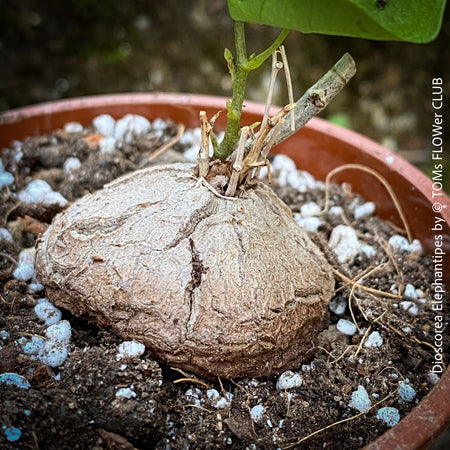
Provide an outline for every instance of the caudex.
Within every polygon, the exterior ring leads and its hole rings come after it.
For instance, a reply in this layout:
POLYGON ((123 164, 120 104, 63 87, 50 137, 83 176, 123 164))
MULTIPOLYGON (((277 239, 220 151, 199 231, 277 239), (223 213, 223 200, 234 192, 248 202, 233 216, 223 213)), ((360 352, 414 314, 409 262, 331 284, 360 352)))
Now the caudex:
POLYGON ((348 82, 356 72, 355 62, 347 52, 319 81, 309 88, 297 102, 293 102, 293 97, 285 50, 282 44, 290 30, 283 29, 271 45, 261 53, 247 56, 244 23, 236 20, 234 30, 235 40, 235 58, 229 49, 225 49, 224 55, 231 76, 232 88, 232 99, 227 102, 227 124, 223 139, 219 144, 213 132, 213 128, 217 114, 209 121, 205 111, 200 111, 200 119, 202 135, 201 146, 198 157, 198 175, 214 189, 218 188, 219 193, 231 198, 236 194, 237 188, 257 175, 260 167, 267 165, 267 156, 273 146, 286 139, 302 127, 314 116, 324 109, 348 82), (240 123, 248 74, 266 61, 272 55, 272 75, 266 105, 266 111, 261 123, 240 128, 240 123), (268 117, 273 84, 277 73, 284 66, 288 83, 290 102, 272 117, 268 117), (214 151, 212 160, 209 155, 210 141, 214 151), (255 134, 253 129, 259 125, 259 131, 255 134), (281 61, 278 61, 278 54, 281 54, 281 61))

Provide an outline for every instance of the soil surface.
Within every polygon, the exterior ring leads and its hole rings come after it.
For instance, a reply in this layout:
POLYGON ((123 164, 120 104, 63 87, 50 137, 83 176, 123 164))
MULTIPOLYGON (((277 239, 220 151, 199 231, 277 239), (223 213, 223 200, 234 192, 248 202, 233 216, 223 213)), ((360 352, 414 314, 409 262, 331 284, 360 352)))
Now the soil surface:
MULTIPOLYGON (((333 206, 342 206, 342 213, 320 216, 324 222, 310 236, 322 250, 336 273, 335 301, 345 306, 344 311, 330 311, 330 325, 321 333, 315 355, 304 365, 293 369, 302 379, 301 385, 287 389, 277 388, 278 377, 267 379, 206 380, 167 366, 153 359, 150 348, 140 357, 118 360, 117 355, 121 340, 109 331, 63 311, 63 318, 71 323, 70 355, 61 367, 51 368, 24 354, 18 342, 21 338, 44 334, 47 326, 36 317, 33 308, 46 292, 30 293, 29 283, 14 278, 13 273, 20 250, 35 246, 36 240, 61 208, 19 202, 16 196, 32 179, 43 179, 70 201, 95 190, 124 173, 152 164, 183 160, 184 145, 178 143, 155 160, 150 160, 151 153, 176 134, 177 124, 169 124, 164 133, 152 132, 112 153, 103 154, 98 151, 98 137, 90 127, 78 132, 56 131, 52 135, 30 138, 3 151, 2 158, 4 169, 14 174, 15 183, 0 190, 0 226, 9 230, 15 242, 0 241, 0 373, 16 373, 25 377, 31 386, 27 389, 0 383, 0 448, 155 449, 221 448, 254 449, 321 448, 346 449, 363 447, 388 430, 388 425, 376 416, 380 407, 395 407, 402 418, 430 391, 436 381, 429 374, 433 363, 432 332, 435 314, 431 308, 432 259, 419 250, 406 252, 393 248, 387 241, 400 230, 370 214, 355 218, 355 207, 365 203, 348 185, 331 187, 330 198, 333 206), (327 244, 333 229, 340 224, 356 228, 360 241, 375 249, 371 259, 362 252, 350 263, 341 263, 327 244), (362 387, 368 392, 370 408, 361 413, 352 394, 362 387), (336 326, 341 318, 356 323, 358 330, 352 335, 341 333, 336 326), (69 156, 78 158, 82 165, 71 173, 62 167, 69 156), (403 292, 409 283, 424 294, 415 299, 407 298, 403 292), (382 339, 382 345, 374 347, 366 346, 368 337, 375 330, 382 339), (116 395, 121 388, 129 388, 135 393, 128 398, 116 395), (399 388, 406 385, 414 389, 415 396, 409 397, 399 388), (19 440, 11 441, 11 429, 21 431, 19 440), (352 286, 363 275, 363 288, 352 286)), ((280 174, 274 171, 272 187, 296 214, 305 203, 314 202, 323 208, 326 194, 320 185, 302 192, 278 182, 280 174)))

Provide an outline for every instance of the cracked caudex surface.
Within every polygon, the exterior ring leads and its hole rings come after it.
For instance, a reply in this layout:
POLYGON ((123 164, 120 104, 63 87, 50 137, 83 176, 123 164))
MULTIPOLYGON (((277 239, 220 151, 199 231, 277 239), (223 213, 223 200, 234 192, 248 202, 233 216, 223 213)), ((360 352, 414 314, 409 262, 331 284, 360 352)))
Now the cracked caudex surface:
POLYGON ((261 184, 246 193, 246 198, 224 201, 194 179, 191 165, 177 164, 144 169, 116 180, 97 193, 85 196, 57 217, 42 238, 37 249, 37 273, 54 305, 68 309, 76 315, 93 319, 101 326, 107 326, 124 339, 134 339, 143 343, 159 358, 171 364, 207 377, 271 376, 299 364, 313 347, 316 335, 322 329, 334 283, 329 265, 316 247, 296 223, 287 207, 267 186, 261 184))

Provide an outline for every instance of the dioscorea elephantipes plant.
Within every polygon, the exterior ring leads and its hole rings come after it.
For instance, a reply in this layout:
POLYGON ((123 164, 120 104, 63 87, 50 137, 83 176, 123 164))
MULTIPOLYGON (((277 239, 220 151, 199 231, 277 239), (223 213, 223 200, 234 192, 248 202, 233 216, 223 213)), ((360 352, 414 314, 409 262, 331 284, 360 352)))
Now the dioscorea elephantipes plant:
MULTIPOLYGON (((239 127, 248 73, 276 53, 287 34, 285 29, 266 51, 248 56, 245 47, 244 20, 315 32, 383 39, 397 39, 421 42, 432 39, 439 28, 445 2, 401 2, 349 0, 297 1, 247 1, 229 0, 230 12, 235 21, 235 55, 226 49, 225 58, 232 78, 233 94, 227 105, 228 122, 223 140, 218 143, 213 131, 213 121, 201 113, 202 142, 196 167, 188 164, 167 165, 141 170, 114 181, 99 192, 83 197, 57 216, 40 241, 37 251, 37 273, 52 301, 78 315, 95 319, 99 325, 110 327, 122 337, 142 341, 162 360, 209 377, 270 376, 296 366, 309 356, 319 331, 326 324, 328 304, 333 294, 334 280, 331 268, 320 251, 293 219, 289 210, 267 185, 257 181, 255 177, 272 146, 291 135, 325 107, 355 73, 354 60, 347 54, 295 103, 291 102, 273 117, 263 117, 258 134, 250 127, 239 127), (213 148, 212 158, 209 152, 210 141, 213 148)), ((273 56, 273 74, 281 64, 273 56)))

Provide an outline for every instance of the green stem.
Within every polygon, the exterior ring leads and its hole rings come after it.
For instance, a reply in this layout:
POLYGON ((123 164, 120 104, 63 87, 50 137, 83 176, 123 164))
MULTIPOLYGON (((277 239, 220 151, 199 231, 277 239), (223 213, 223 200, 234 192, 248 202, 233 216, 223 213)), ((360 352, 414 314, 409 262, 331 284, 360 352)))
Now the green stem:
POLYGON ((232 100, 227 103, 227 124, 224 137, 221 143, 214 151, 214 157, 224 162, 232 152, 235 145, 239 139, 240 131, 240 123, 247 79, 248 73, 261 65, 281 44, 287 35, 289 30, 283 30, 271 46, 257 56, 247 58, 245 36, 244 23, 236 21, 235 24, 235 35, 236 63, 232 65, 231 73, 232 83, 232 100))

